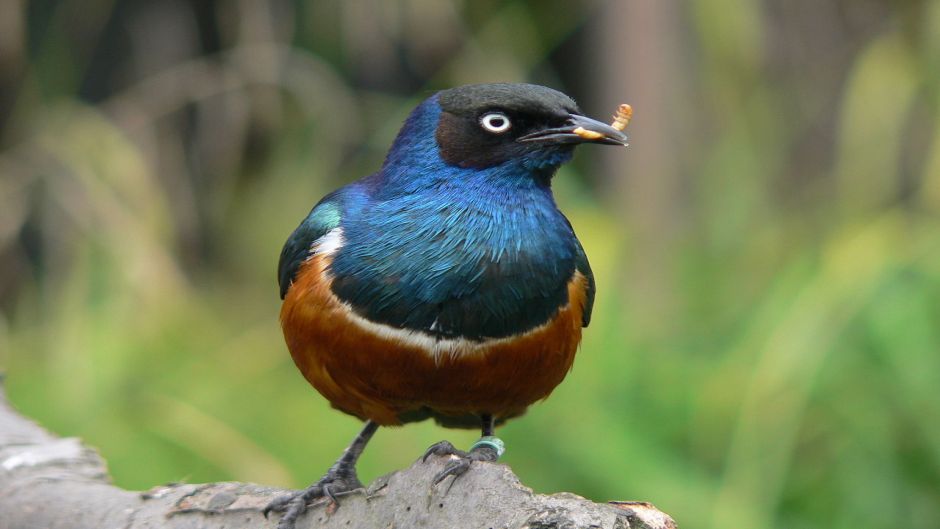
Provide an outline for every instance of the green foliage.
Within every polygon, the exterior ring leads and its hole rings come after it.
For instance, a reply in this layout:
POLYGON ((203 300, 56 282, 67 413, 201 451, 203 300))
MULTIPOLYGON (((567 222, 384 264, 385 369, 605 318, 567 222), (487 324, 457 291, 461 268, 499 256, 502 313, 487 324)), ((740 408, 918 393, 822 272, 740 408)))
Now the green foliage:
MULTIPOLYGON (((607 192, 619 183, 659 177, 617 171, 590 179, 585 152, 556 178, 556 193, 591 258, 599 287, 593 321, 571 374, 550 398, 498 432, 509 448, 504 460, 537 491, 570 491, 596 499, 646 499, 675 516, 683 528, 934 528, 940 520, 940 112, 940 5, 871 3, 878 13, 840 53, 839 72, 825 72, 823 50, 810 50, 796 69, 772 58, 804 35, 791 24, 793 13, 771 3, 698 0, 681 12, 689 31, 681 51, 695 59, 681 78, 702 112, 683 114, 676 143, 685 186, 670 198, 679 227, 660 239, 639 237, 644 217, 624 214, 631 199, 607 192), (659 280, 638 285, 651 267, 659 280)), ((282 27, 256 13, 219 15, 220 50, 168 56, 157 66, 132 55, 131 65, 97 96, 88 96, 92 46, 68 47, 115 15, 100 6, 77 18, 70 3, 29 18, 30 46, 21 52, 25 72, 4 122, 0 168, 0 364, 8 374, 7 389, 18 408, 60 435, 79 436, 102 451, 119 486, 142 488, 169 481, 247 480, 297 488, 322 474, 358 429, 357 421, 331 410, 292 366, 279 331, 275 268, 282 242, 320 195, 375 168, 405 114, 430 88, 491 79, 552 81, 573 76, 545 61, 587 23, 604 15, 602 4, 516 2, 375 4, 375 18, 355 3, 294 3, 294 41, 273 45, 263 36, 282 27), (405 81, 386 71, 383 39, 396 42, 414 70, 405 81), (397 92, 366 89, 372 74, 410 86, 397 92), (410 29, 427 18, 420 39, 410 29)), ((379 431, 360 464, 364 480, 409 464, 430 444, 444 437, 467 447, 477 435, 423 424, 379 431)), ((624 164, 644 150, 643 105, 624 94, 636 109, 633 147, 614 156, 624 164)), ((616 68, 616 50, 597 61, 616 68)))

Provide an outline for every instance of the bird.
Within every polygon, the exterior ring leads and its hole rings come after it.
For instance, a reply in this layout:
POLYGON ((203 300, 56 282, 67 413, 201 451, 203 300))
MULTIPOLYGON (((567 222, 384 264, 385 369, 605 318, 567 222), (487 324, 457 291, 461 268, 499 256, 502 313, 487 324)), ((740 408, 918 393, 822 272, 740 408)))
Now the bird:
POLYGON ((324 476, 308 488, 273 500, 264 511, 282 513, 278 528, 290 529, 312 501, 327 497, 337 506, 336 496, 362 487, 354 465, 377 428, 431 419, 445 427, 481 429, 482 437, 466 452, 445 441, 432 445, 423 456, 446 455, 453 458, 433 480, 434 486, 450 476, 456 480, 476 461, 497 461, 506 447, 494 434, 494 427, 523 414, 530 405, 547 397, 569 372, 584 328, 590 323, 596 288, 588 258, 571 225, 554 200, 550 183, 558 168, 572 158, 575 146, 585 143, 627 146, 627 138, 616 120, 613 126, 585 116, 573 99, 559 91, 535 84, 497 83, 460 86, 436 92, 412 109, 378 171, 324 196, 288 237, 278 261, 282 329, 289 352, 302 375, 334 408, 365 421, 362 430, 324 476))

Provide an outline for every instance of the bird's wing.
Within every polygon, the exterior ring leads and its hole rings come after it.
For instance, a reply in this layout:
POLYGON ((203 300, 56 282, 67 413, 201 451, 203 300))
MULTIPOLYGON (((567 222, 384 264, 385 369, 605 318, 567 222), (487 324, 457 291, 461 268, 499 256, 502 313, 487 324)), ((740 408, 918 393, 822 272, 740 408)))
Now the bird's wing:
POLYGON ((596 288, 594 276, 587 257, 579 241, 576 240, 576 248, 577 250, 575 263, 576 269, 585 277, 587 281, 585 306, 583 310, 582 319, 582 326, 587 327, 590 323, 595 296, 596 288))
POLYGON ((331 230, 339 226, 341 218, 341 210, 340 205, 334 194, 323 198, 293 232, 285 243, 280 256, 278 268, 278 278, 281 299, 284 298, 301 265, 309 256, 312 245, 331 230))

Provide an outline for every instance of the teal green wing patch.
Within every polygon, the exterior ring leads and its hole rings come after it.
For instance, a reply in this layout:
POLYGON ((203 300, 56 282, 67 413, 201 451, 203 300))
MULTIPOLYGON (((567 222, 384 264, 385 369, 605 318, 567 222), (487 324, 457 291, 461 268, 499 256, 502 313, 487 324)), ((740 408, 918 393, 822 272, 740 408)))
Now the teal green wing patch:
POLYGON ((587 280, 587 288, 585 305, 582 316, 582 323, 583 327, 587 327, 591 319, 596 290, 595 279, 586 255, 579 241, 576 240, 577 244, 577 253, 575 262, 576 268, 587 280))
POLYGON ((281 252, 278 267, 278 279, 281 299, 284 298, 301 265, 309 257, 312 244, 332 230, 340 225, 341 211, 339 203, 334 200, 334 196, 332 193, 320 201, 294 231, 287 240, 281 252))

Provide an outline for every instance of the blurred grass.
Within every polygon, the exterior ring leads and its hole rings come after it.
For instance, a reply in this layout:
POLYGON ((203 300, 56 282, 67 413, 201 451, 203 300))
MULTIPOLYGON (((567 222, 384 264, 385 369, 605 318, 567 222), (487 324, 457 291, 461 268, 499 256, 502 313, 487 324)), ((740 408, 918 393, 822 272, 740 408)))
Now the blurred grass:
MULTIPOLYGON (((884 19, 858 12, 856 40, 837 51, 844 69, 830 86, 801 72, 826 73, 811 50, 794 71, 773 60, 780 47, 774 4, 701 0, 686 8, 690 33, 684 51, 696 64, 682 79, 702 102, 703 116, 684 116, 683 193, 672 205, 686 218, 677 237, 635 238, 641 219, 622 214, 628 198, 605 193, 610 181, 656 179, 656 174, 592 175, 587 151, 556 177, 556 193, 591 257, 600 287, 594 319, 572 373, 550 398, 501 430, 509 448, 505 461, 537 491, 571 491, 596 499, 648 499, 675 516, 684 528, 935 528, 940 522, 940 92, 940 6, 867 2, 884 19), (651 244, 665 244, 667 292, 628 289, 628 278, 659 250, 651 244)), ((218 49, 174 49, 179 34, 133 46, 128 68, 111 72, 113 80, 88 80, 102 60, 87 43, 70 49, 81 35, 109 34, 131 7, 120 2, 89 9, 87 25, 69 16, 73 3, 35 9, 23 24, 22 77, 4 115, 0 161, 0 357, 13 402, 56 433, 80 436, 103 452, 119 485, 138 489, 169 481, 250 480, 297 488, 323 473, 358 428, 357 422, 334 411, 297 374, 279 336, 274 268, 283 239, 322 193, 375 169, 407 111, 432 88, 479 80, 539 80, 592 94, 563 55, 607 5, 520 2, 363 4, 287 3, 268 14, 245 3, 213 13, 218 49), (389 41, 404 58, 404 75, 375 61, 389 41)), ((477 435, 423 424, 380 431, 360 464, 364 480, 405 466, 443 436, 466 447, 477 435)), ((204 36, 206 14, 181 2, 174 8, 137 8, 143 21, 195 25, 204 36)), ((645 147, 639 119, 630 150, 617 155, 627 160, 645 147)), ((114 53, 115 42, 102 35, 96 49, 114 53)), ((817 15, 832 16, 833 4, 821 3, 817 15)))

